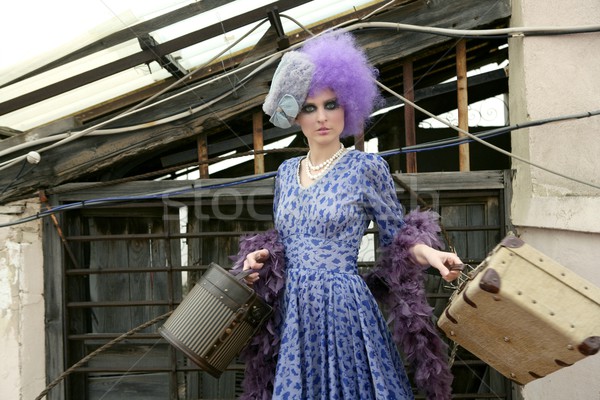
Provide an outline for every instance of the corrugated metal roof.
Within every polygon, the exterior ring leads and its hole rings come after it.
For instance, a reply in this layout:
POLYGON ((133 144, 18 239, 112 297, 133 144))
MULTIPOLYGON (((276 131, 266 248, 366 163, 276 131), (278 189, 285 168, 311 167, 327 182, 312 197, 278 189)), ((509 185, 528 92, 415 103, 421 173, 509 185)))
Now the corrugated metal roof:
MULTIPOLYGON (((143 51, 139 42, 143 35, 135 30, 142 23, 157 20, 171 12, 202 7, 202 12, 152 30, 149 34, 157 45, 173 41, 204 27, 220 23, 253 10, 264 9, 264 20, 268 6, 278 2, 271 0, 204 1, 158 0, 149 1, 119 0, 78 1, 74 0, 59 0, 37 3, 34 10, 28 2, 14 2, 3 12, 6 22, 0 25, 0 37, 19 39, 8 42, 0 66, 0 114, 7 102, 65 80, 117 61, 143 51), (96 47, 100 50, 22 80, 22 77, 119 32, 130 30, 131 38, 106 48, 96 47)), ((134 66, 69 91, 25 106, 0 116, 0 126, 25 131, 167 79, 172 75, 156 61, 134 66)), ((169 54, 186 72, 201 66, 213 57, 226 50, 222 57, 227 57, 250 48, 261 38, 269 27, 269 23, 264 23, 233 48, 227 48, 252 29, 260 20, 249 20, 243 26, 231 30, 223 23, 221 33, 169 54)), ((368 0, 314 0, 285 12, 307 27, 318 21, 348 12, 372 2, 368 0)), ((297 30, 299 26, 285 18, 282 22, 285 32, 297 30)))

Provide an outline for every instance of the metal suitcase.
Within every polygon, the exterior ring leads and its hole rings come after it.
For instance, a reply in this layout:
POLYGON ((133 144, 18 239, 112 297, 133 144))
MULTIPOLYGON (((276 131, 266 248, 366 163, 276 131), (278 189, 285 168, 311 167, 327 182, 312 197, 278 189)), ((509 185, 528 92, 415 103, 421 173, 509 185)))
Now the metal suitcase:
POLYGON ((438 325, 448 337, 478 357, 506 377, 523 385, 597 353, 600 348, 600 289, 517 238, 508 235, 468 277, 453 294, 448 305, 438 321, 438 325))
POLYGON ((272 312, 272 308, 250 288, 240 281, 252 270, 234 276, 214 262, 208 269, 159 330, 160 334, 173 346, 184 353, 196 364, 216 378, 221 375, 272 312))

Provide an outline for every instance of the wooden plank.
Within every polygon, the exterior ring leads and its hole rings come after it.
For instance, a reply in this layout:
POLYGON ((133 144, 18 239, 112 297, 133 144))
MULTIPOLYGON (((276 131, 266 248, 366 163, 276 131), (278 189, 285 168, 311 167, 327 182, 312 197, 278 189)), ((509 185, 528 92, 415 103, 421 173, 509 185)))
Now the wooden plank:
MULTIPOLYGON (((252 120, 253 122, 253 150, 258 153, 264 149, 263 138, 263 113, 260 109, 254 112, 252 120)), ((265 172, 264 159, 264 154, 256 154, 254 157, 254 174, 262 174, 265 172)))
MULTIPOLYGON (((486 238, 489 233, 485 231, 466 231, 467 249, 467 253, 464 253, 463 257, 472 260, 483 260, 488 251, 486 238)), ((471 204, 467 207, 467 226, 487 226, 487 220, 486 216, 490 205, 489 202, 483 202, 479 203, 471 204)))
MULTIPOLYGON (((468 108, 467 71, 466 40, 462 39, 457 42, 456 49, 457 91, 458 117, 458 127, 464 131, 468 131, 469 127, 468 114, 468 108)), ((459 145, 459 171, 470 171, 470 161, 469 144, 467 143, 459 145)), ((459 131, 459 137, 464 138, 468 136, 459 131)))
MULTIPOLYGON (((64 335, 74 334, 86 334, 92 323, 93 314, 85 309, 68 309, 66 316, 67 320, 64 325, 69 327, 64 335)), ((69 256, 63 261, 65 270, 75 268, 82 268, 81 264, 86 262, 86 251, 85 246, 80 243, 75 243, 64 240, 63 243, 64 253, 69 256)), ((83 301, 89 298, 89 281, 84 277, 70 277, 65 279, 67 298, 71 301, 83 301)), ((83 342, 79 341, 69 341, 66 347, 67 354, 65 356, 67 365, 71 366, 89 354, 83 342)), ((70 235, 81 235, 85 231, 85 227, 79 215, 74 215, 70 218, 63 218, 65 226, 63 236, 70 235)), ((70 393, 85 393, 87 390, 87 382, 79 376, 69 380, 68 389, 70 393)))
MULTIPOLYGON (((452 204, 450 205, 442 206, 440 212, 441 219, 440 222, 446 229, 455 226, 466 226, 467 222, 467 205, 463 204, 452 204)), ((465 258, 466 262, 467 246, 467 232, 459 231, 448 231, 447 234, 455 252, 465 258)))
MULTIPOLYGON (((56 189, 69 191, 53 197, 63 202, 82 201, 117 196, 123 196, 123 192, 129 196, 144 195, 166 191, 175 191, 179 192, 184 189, 190 189, 189 193, 184 193, 167 197, 162 201, 177 207, 184 206, 185 199, 197 199, 199 203, 203 199, 212 199, 223 194, 231 196, 236 195, 241 199, 248 196, 257 197, 273 195, 274 177, 266 179, 246 182, 233 186, 227 186, 217 189, 200 189, 204 187, 237 182, 244 178, 209 179, 190 182, 174 181, 138 181, 105 187, 89 187, 90 183, 73 183, 64 185, 56 189), (191 189, 197 187, 196 191, 191 189)), ((493 171, 449 172, 439 172, 408 174, 394 174, 416 191, 447 190, 471 190, 504 189, 504 171, 493 171)), ((398 190, 402 191, 401 187, 397 186, 398 190)))
MULTIPOLYGON (((44 335, 46 351, 45 359, 47 383, 51 382, 63 373, 70 365, 65 365, 65 337, 66 333, 64 327, 65 319, 64 310, 65 294, 64 279, 62 275, 63 252, 61 248, 62 243, 50 219, 43 219, 43 257, 45 312, 46 329, 44 335)), ((64 380, 51 390, 46 397, 49 400, 61 400, 65 398, 65 385, 64 380)), ((58 205, 50 199, 51 206, 58 205)))
POLYGON ((504 189, 504 177, 502 171, 473 171, 469 172, 439 172, 412 174, 395 174, 396 176, 410 186, 415 192, 423 191, 459 190, 457 191, 470 190, 504 189))
MULTIPOLYGON (((106 274, 96 275, 89 276, 90 302, 113 301, 126 301, 130 300, 129 281, 130 277, 125 274, 106 274)), ((128 243, 124 240, 118 241, 99 241, 90 243, 90 259, 89 264, 91 269, 107 269, 127 265, 128 253, 128 243)), ((92 321, 92 333, 126 332, 130 329, 131 309, 124 307, 97 307, 92 310, 94 317, 92 321)), ((92 218, 90 222, 90 235, 96 235, 106 233, 126 233, 126 228, 121 225, 121 221, 108 218, 92 218), (125 228, 121 231, 120 227, 125 228)))
POLYGON ((197 142, 197 148, 198 162, 199 174, 200 178, 204 179, 209 178, 209 165, 207 162, 209 157, 208 154, 208 142, 206 132, 202 132, 198 135, 197 142))
POLYGON ((356 150, 363 151, 365 150, 365 144, 364 135, 364 131, 363 133, 354 137, 354 147, 356 150))
POLYGON ((146 373, 142 374, 132 374, 123 376, 119 375, 113 376, 105 374, 91 374, 90 381, 90 393, 87 399, 92 400, 110 399, 115 400, 161 400, 174 398, 169 391, 168 375, 165 373, 146 373))
MULTIPOLYGON (((414 107, 409 104, 405 104, 404 109, 405 142, 405 146, 412 146, 416 144, 416 133, 415 112, 414 107)), ((413 70, 413 62, 409 60, 403 63, 403 79, 404 97, 410 102, 414 103, 415 95, 414 91, 413 70)), ((417 173, 417 157, 416 153, 408 153, 406 156, 406 173, 417 173)))
MULTIPOLYGON (((164 200, 166 204, 178 207, 185 204, 177 203, 177 199, 193 198, 211 198, 224 191, 226 187, 215 189, 202 189, 206 187, 229 184, 256 178, 254 176, 246 177, 219 179, 210 179, 191 181, 137 181, 104 187, 95 186, 90 187, 90 183, 72 183, 61 186, 59 191, 69 190, 59 195, 60 201, 76 201, 87 200, 117 196, 121 196, 125 193, 130 197, 161 193, 167 191, 175 191, 188 190, 188 192, 173 196, 167 196, 164 200)), ((274 178, 251 181, 229 187, 229 193, 235 193, 241 196, 255 196, 272 195, 274 183, 274 178)))
MULTIPOLYGON (((511 5, 509 0, 492 1, 488 0, 459 0, 455 1, 441 0, 431 0, 426 2, 417 1, 407 4, 400 8, 378 16, 377 21, 384 22, 411 24, 419 26, 432 26, 459 29, 476 29, 511 16, 511 5)), ((358 42, 366 49, 370 60, 377 65, 387 63, 394 60, 406 58, 446 42, 452 42, 456 39, 422 33, 404 32, 396 32, 392 34, 387 30, 380 30, 375 32, 359 31, 357 35, 358 42)))
MULTIPOLYGON (((166 299, 167 274, 162 273, 158 274, 154 273, 129 273, 129 284, 128 289, 130 300, 145 300, 166 299), (155 292, 161 295, 155 297, 155 292)), ((155 245, 165 242, 161 240, 151 240, 137 239, 128 242, 127 262, 126 266, 146 266, 150 267, 159 266, 164 269, 164 265, 154 258, 156 258, 152 248, 155 245)), ((167 307, 154 307, 138 306, 136 307, 130 307, 130 320, 126 331, 154 318, 156 316, 168 311, 167 307)), ((135 233, 156 232, 157 228, 162 232, 162 222, 159 220, 148 223, 148 227, 145 231, 137 230, 135 233), (155 227, 158 223, 161 227, 155 227)), ((148 327, 144 332, 152 332, 154 327, 148 327)))

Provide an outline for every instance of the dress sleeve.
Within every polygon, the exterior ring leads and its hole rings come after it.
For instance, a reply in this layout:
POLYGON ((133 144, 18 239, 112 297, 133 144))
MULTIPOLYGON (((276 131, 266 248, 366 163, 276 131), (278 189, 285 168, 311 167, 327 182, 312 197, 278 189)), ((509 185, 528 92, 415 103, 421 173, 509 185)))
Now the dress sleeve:
POLYGON ((423 212, 416 210, 404 215, 402 207, 397 199, 394 184, 387 163, 378 156, 368 156, 363 173, 365 202, 367 213, 378 225, 382 250, 376 267, 365 279, 376 297, 385 305, 388 312, 388 320, 394 340, 402 351, 408 361, 414 368, 414 380, 417 387, 424 392, 428 400, 449 400, 451 396, 451 388, 452 376, 447 361, 447 346, 441 339, 432 320, 432 310, 426 298, 424 268, 415 261, 410 250, 417 242, 438 248, 442 245, 439 239, 439 215, 430 211, 423 212))
POLYGON ((279 201, 280 193, 280 177, 279 179, 280 173, 280 169, 279 169, 274 180, 273 209, 273 218, 275 221, 275 218, 279 201))
POLYGON ((404 213, 403 207, 398 200, 395 190, 395 186, 390 172, 388 163, 382 157, 372 154, 366 153, 363 165, 363 189, 364 205, 369 218, 377 224, 379 232, 379 241, 381 246, 388 246, 392 241, 397 232, 403 227, 404 223, 403 219, 404 213))

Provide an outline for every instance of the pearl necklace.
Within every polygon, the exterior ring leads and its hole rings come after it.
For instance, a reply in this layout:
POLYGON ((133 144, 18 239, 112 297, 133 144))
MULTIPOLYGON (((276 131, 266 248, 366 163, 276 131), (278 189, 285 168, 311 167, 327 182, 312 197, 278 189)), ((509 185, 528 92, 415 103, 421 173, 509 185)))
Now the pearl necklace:
POLYGON ((306 158, 305 167, 306 172, 308 177, 312 180, 317 180, 327 172, 331 166, 346 150, 342 143, 340 145, 340 149, 335 153, 328 159, 322 163, 316 166, 313 165, 310 160, 310 150, 308 153, 306 158), (311 173, 316 170, 321 170, 317 173, 311 173))
POLYGON ((326 160, 322 163, 315 166, 310 160, 310 150, 307 154, 307 164, 309 169, 313 171, 321 170, 321 169, 325 168, 331 164, 334 160, 338 158, 345 149, 345 148, 342 143, 340 143, 340 147, 338 151, 332 155, 329 159, 326 160))

